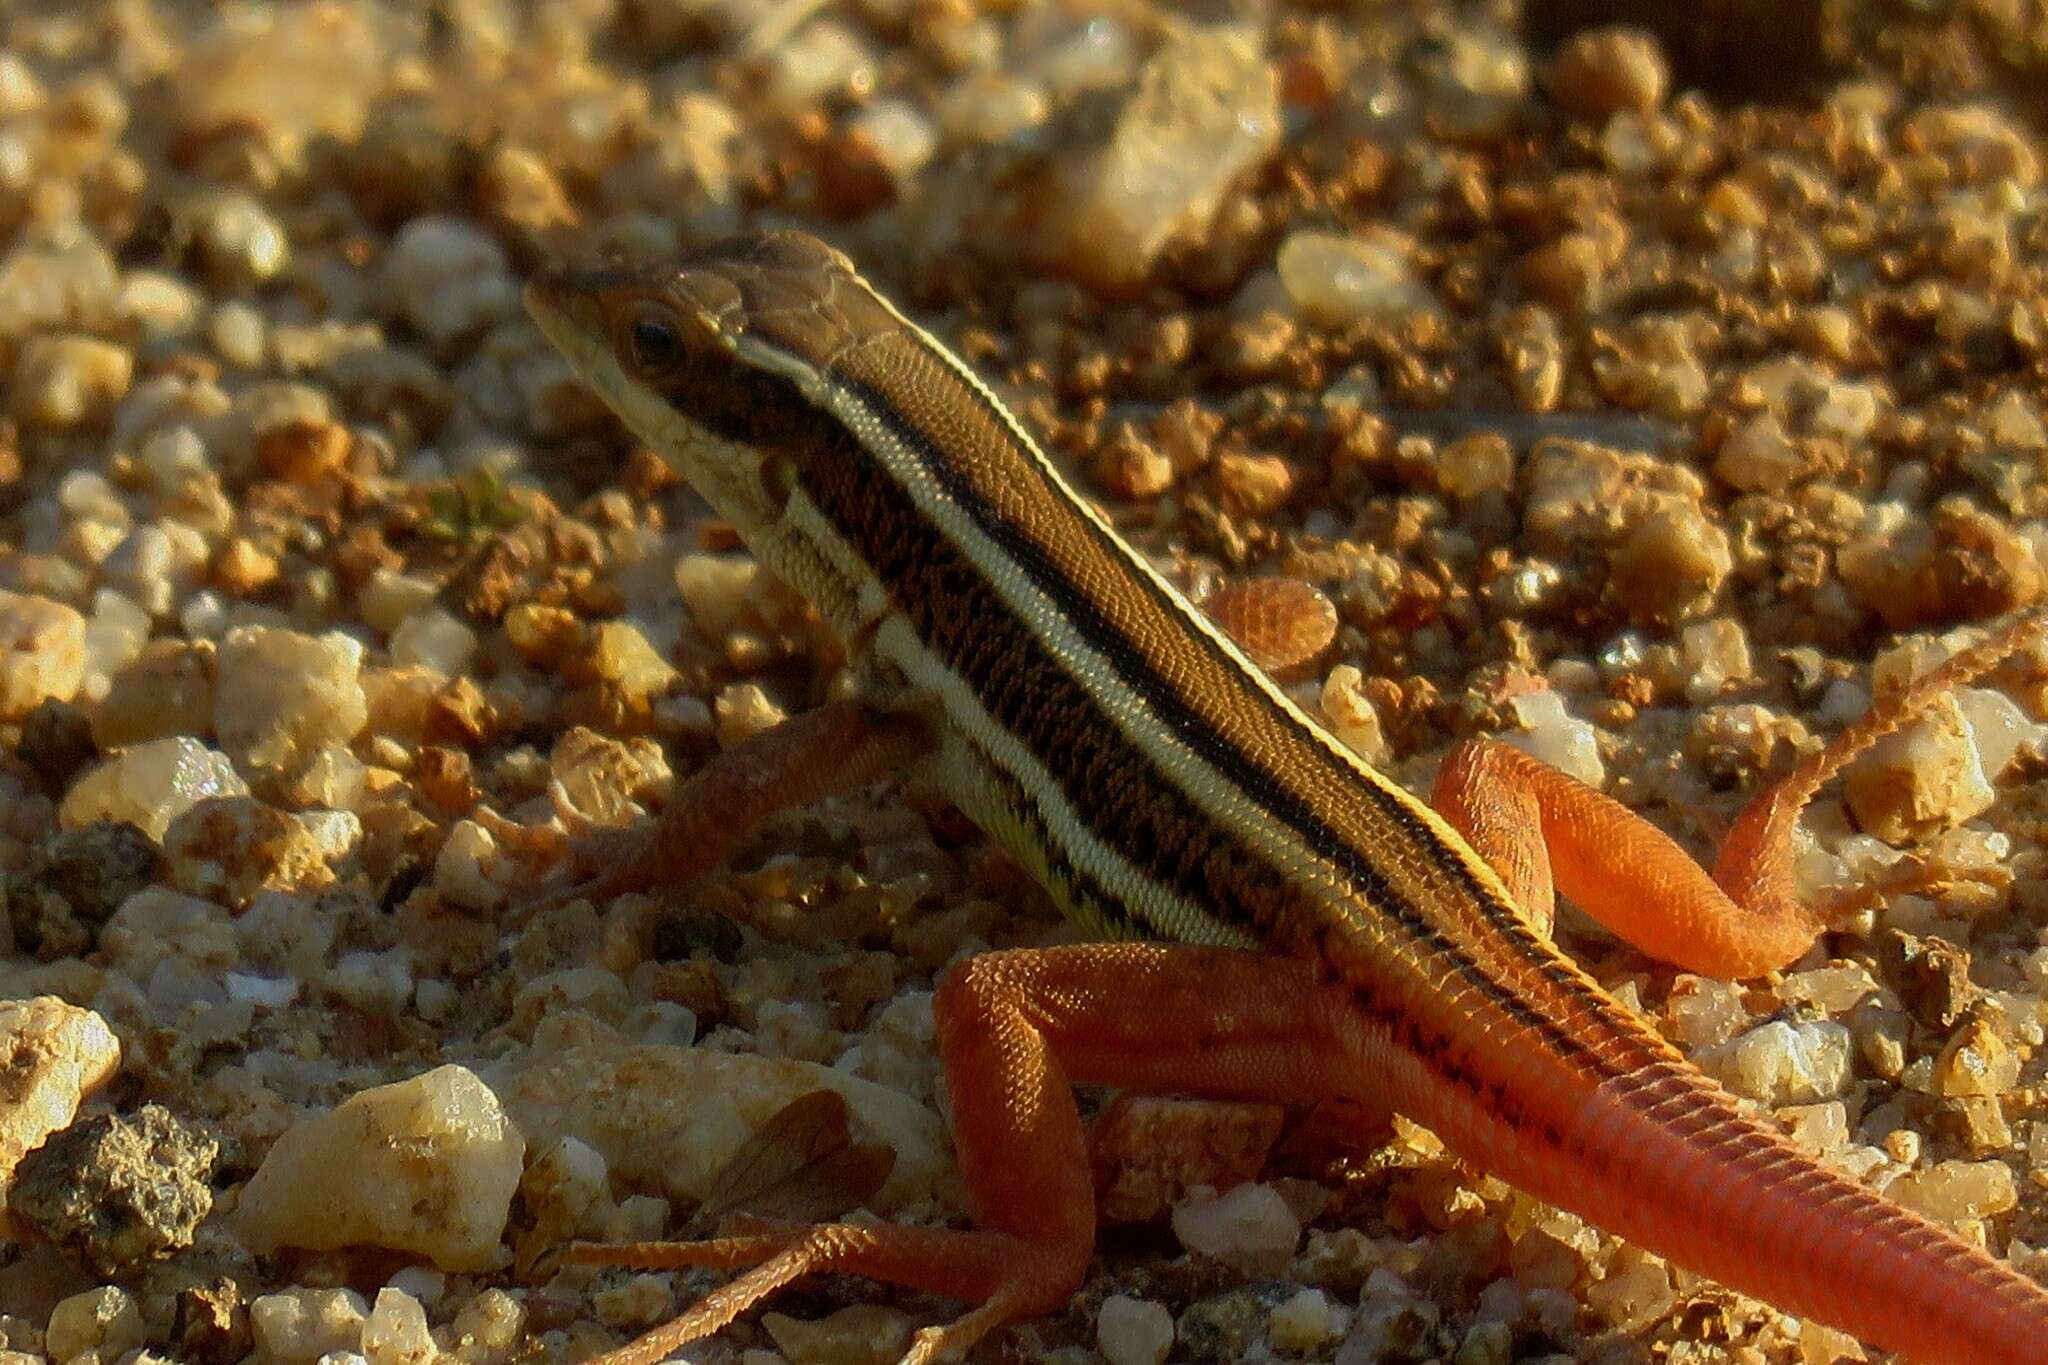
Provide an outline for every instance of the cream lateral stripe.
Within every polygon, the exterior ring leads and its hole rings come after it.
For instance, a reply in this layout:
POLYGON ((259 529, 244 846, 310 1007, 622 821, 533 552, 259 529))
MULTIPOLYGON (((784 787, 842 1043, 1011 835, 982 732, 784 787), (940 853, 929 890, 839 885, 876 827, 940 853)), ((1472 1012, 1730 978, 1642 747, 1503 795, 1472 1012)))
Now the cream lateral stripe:
MULTIPOLYGON (((1629 1021, 1604 1003, 1589 977, 1535 940, 1491 869, 1479 861, 1433 811, 1347 753, 1307 718, 1080 500, 1003 406, 942 345, 856 283, 892 320, 889 331, 871 331, 837 352, 786 350, 755 332, 741 335, 742 357, 795 381, 812 402, 832 414, 911 502, 920 518, 975 567, 1009 613, 1088 694, 1093 712, 1193 806, 1305 892, 1316 893, 1326 923, 1342 922, 1359 942, 1378 943, 1451 1002, 1469 996, 1514 1015, 1565 1055, 1592 1061, 1604 1053, 1525 1004, 1520 992, 1534 987, 1559 992, 1609 1027, 1633 1034, 1629 1021), (1371 784, 1418 838, 1415 859, 1377 860, 1335 830, 1327 853, 1232 774, 1216 767, 1150 712, 1115 665, 1081 634, 1068 609, 1049 597, 1013 552, 993 542, 973 519, 996 509, 933 465, 948 453, 898 438, 889 395, 830 368, 837 358, 876 344, 908 344, 960 384, 959 401, 974 404, 1009 446, 1001 453, 1024 461, 1017 478, 1038 478, 1049 503, 1080 518, 1144 585, 1146 603, 1165 612, 1172 626, 1208 643, 1235 680, 1248 679, 1310 752, 1337 759, 1333 780, 1348 772, 1371 784), (1493 931, 1474 937, 1467 925, 1433 916, 1428 907, 1461 892, 1433 881, 1427 869, 1447 861, 1457 868, 1493 931), (1368 888, 1383 879, 1390 902, 1368 888), (1389 920, 1402 924, 1404 933, 1388 934, 1389 920)), ((1242 750, 1248 776, 1267 772, 1307 810, 1314 804, 1299 774, 1270 769, 1242 750)), ((1189 927, 1161 926, 1170 937, 1206 937, 1218 917, 1197 911, 1189 927)), ((1076 599, 1088 600, 1080 585, 1067 576, 1063 583, 1076 599)), ((1135 656, 1146 653, 1128 633, 1117 633, 1135 656)), ((1104 606, 1093 613, 1106 625, 1116 614, 1104 606)))
MULTIPOLYGON (((1391 795, 1431 831, 1442 851, 1462 861, 1469 876, 1495 892, 1502 904, 1514 904, 1493 868, 1480 859, 1435 811, 1353 753, 1305 714, 1231 639, 1183 596, 1148 560, 1118 534, 1096 507, 1070 485, 1026 428, 980 377, 944 344, 856 274, 848 280, 887 313, 899 327, 979 401, 1051 490, 1097 531, 1102 542, 1170 604, 1185 625, 1220 651, 1302 735, 1355 777, 1391 795)), ((1174 745, 1207 774, 1208 784, 1182 784, 1211 816, 1244 833, 1269 822, 1241 820, 1212 801, 1203 801, 1204 789, 1219 796, 1235 791, 1235 785, 1155 724, 1124 725, 1125 734, 1159 762, 1158 743, 1174 745)), ((1050 645, 1050 634, 1059 633, 1080 647, 1062 612, 1046 609, 1040 597, 1037 611, 1024 613, 1022 619, 1050 645)), ((1101 703, 1106 689, 1120 686, 1100 656, 1089 651, 1097 666, 1082 681, 1101 703)), ((842 387, 831 383, 831 357, 819 361, 827 402, 849 401, 842 387)), ((1330 862, 1297 839, 1283 841, 1326 868, 1330 862)), ((1000 556, 1002 552, 979 537, 982 554, 1000 556)), ((1104 706, 1104 713, 1121 722, 1116 708, 1104 706)), ((1270 857, 1279 851, 1268 842, 1262 848, 1270 857)), ((968 548, 969 542, 955 533, 954 542, 968 548)), ((975 562, 985 565, 990 561, 975 553, 975 562)))
POLYGON ((914 690, 936 697, 960 731, 981 738, 984 757, 1007 773, 1038 804, 1045 837, 1057 841, 1064 858, 1118 898, 1137 923, 1158 935, 1249 948, 1253 940, 1225 925, 1167 887, 1162 886, 1100 840, 1072 806, 1060 785, 1027 748, 989 714, 973 690, 918 638, 905 617, 893 609, 874 610, 887 601, 888 593, 856 550, 845 542, 814 503, 799 489, 792 492, 783 521, 784 533, 805 547, 818 562, 830 568, 873 621, 875 651, 899 669, 914 690), (1172 907, 1181 924, 1154 924, 1142 910, 1148 903, 1172 907))
MULTIPOLYGON (((1328 857, 1246 797, 1236 782, 1132 701, 1131 693, 1110 663, 999 546, 993 543, 926 469, 923 455, 898 440, 887 422, 849 389, 805 357, 785 356, 778 369, 793 376, 813 375, 805 390, 831 411, 904 489, 927 518, 978 567, 1009 609, 1053 656, 1068 660, 1102 715, 1204 813, 1280 867, 1322 869, 1331 885, 1345 885, 1351 879, 1328 857)), ((1447 848, 1462 852, 1463 845, 1435 813, 1353 755, 1308 718, 1231 640, 1198 612, 1069 485, 1004 405, 945 346, 891 308, 891 315, 929 356, 941 362, 1000 423, 1016 449, 1061 500, 1093 524, 1129 567, 1150 581, 1188 629, 1210 639, 1299 729, 1360 778, 1390 792, 1432 829, 1447 848)), ((1475 877, 1497 884, 1492 868, 1471 858, 1475 877)), ((1370 933, 1371 924, 1353 914, 1355 928, 1370 933)), ((751 351, 782 354, 757 342, 751 351)))
POLYGON ((1254 940, 1230 928, 1155 881, 1099 840, 1087 822, 1073 809, 1060 785, 1030 751, 987 712, 979 697, 939 657, 926 648, 902 614, 892 613, 880 623, 874 646, 902 671, 913 687, 938 697, 960 732, 976 736, 986 757, 1010 775, 1038 804, 1047 837, 1057 840, 1066 858, 1121 900, 1138 923, 1162 935, 1223 946, 1254 947, 1254 940), (1185 919, 1181 925, 1153 925, 1142 911, 1148 897, 1137 893, 1141 886, 1160 904, 1173 906, 1185 919), (1207 933, 1189 933, 1193 926, 1201 926, 1207 933))
MULTIPOLYGON (((1058 838, 1065 859, 1119 896, 1132 920, 1159 936, 1224 946, 1253 947, 1255 941, 1151 878, 1103 842, 1073 806, 1060 784, 1023 744, 987 711, 978 694, 920 641, 900 612, 889 609, 874 616, 875 646, 918 689, 936 697, 963 731, 983 737, 985 753, 1040 804, 1047 836, 1058 838), (1158 923, 1144 911, 1148 904, 1171 908, 1180 923, 1158 923)), ((792 491, 783 519, 783 526, 850 585, 866 619, 889 594, 857 551, 843 540, 815 504, 800 489, 792 491)), ((801 359, 743 337, 738 348, 743 358, 795 379, 814 402, 846 419, 835 399, 845 395, 826 375, 801 359)), ((850 425, 866 450, 876 446, 868 430, 850 425)), ((975 563, 986 571, 995 552, 991 546, 975 563)), ((1008 577, 1023 582, 1022 574, 991 574, 992 585, 1008 577)), ((893 472, 887 459, 875 460, 885 472, 893 472)), ((863 414, 878 432, 882 429, 863 408, 863 414)))

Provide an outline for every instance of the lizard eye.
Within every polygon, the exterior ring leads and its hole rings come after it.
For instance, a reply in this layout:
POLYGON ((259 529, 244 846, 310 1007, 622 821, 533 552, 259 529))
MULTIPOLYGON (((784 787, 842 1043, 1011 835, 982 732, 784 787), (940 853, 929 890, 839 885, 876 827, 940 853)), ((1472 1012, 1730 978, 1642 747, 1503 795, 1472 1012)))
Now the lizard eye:
POLYGON ((633 366, 643 377, 658 378, 674 370, 685 358, 686 348, 680 322, 666 309, 651 305, 642 305, 625 320, 621 339, 625 355, 633 366))

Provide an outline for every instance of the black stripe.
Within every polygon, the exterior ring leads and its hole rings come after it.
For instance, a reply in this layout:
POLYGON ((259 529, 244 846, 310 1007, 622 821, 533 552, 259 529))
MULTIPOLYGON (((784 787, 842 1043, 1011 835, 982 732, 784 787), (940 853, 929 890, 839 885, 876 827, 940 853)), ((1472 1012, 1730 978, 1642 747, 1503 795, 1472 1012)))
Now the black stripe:
MULTIPOLYGON (((1508 984, 1495 978, 1391 887, 1367 857, 1275 774, 1202 720, 1193 703, 1158 672, 1045 555, 1037 537, 1001 514, 927 437, 870 386, 840 370, 833 376, 891 436, 913 453, 942 489, 1074 624, 1079 633, 1186 746, 1237 783, 1267 813, 1337 865, 1364 899, 1394 920, 1418 945, 1444 956, 1460 976, 1511 1017, 1538 1034, 1561 1053, 1588 1061, 1600 1074, 1619 1075, 1632 1068, 1614 1066, 1508 984)), ((1377 786, 1331 770, 1347 793, 1364 786, 1384 820, 1416 842, 1431 865, 1455 870, 1460 888, 1483 905, 1527 964, 1607 1017, 1619 1009, 1584 987, 1566 965, 1528 931, 1518 912, 1492 895, 1411 809, 1377 786)), ((1226 677, 1235 677, 1242 669, 1192 622, 1182 636, 1202 647, 1226 677)), ((1132 572, 1128 581, 1143 586, 1176 617, 1190 609, 1158 594, 1148 575, 1132 572)), ((897 528, 921 526, 922 517, 912 505, 889 515, 897 528)), ((1127 829, 1104 830, 1090 822, 1112 847, 1127 845, 1127 829)), ((1074 516, 1074 528, 1101 535, 1090 518, 1074 516)), ((893 494, 907 500, 884 470, 877 470, 893 494)), ((1311 753, 1321 754, 1321 745, 1296 729, 1311 753)), ((1016 708, 999 708, 984 697, 992 713, 1017 715, 1016 708)), ((1251 926, 1269 938, 1271 928, 1252 917, 1251 926)), ((1263 696, 1246 696, 1249 704, 1271 708, 1263 696)), ((1085 813, 1093 808, 1085 798, 1074 803, 1085 813)))

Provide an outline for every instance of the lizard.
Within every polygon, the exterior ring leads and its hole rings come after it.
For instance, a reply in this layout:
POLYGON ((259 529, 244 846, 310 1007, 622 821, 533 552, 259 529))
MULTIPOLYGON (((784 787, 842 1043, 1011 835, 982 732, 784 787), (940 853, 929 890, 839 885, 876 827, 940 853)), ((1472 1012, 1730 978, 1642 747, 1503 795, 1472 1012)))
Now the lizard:
POLYGON ((917 1333, 904 1365, 957 1358, 995 1327, 1063 1307, 1090 1265, 1096 1220, 1075 1083, 1263 1102, 1369 1101, 1426 1125, 1459 1157, 1693 1271, 1927 1365, 2011 1365, 2048 1360, 2048 1290, 1975 1245, 1824 1166, 1745 1110, 1549 941, 1552 900, 1560 891, 1626 942, 1689 971, 1742 979, 1787 965, 1841 917, 1848 900, 1806 905, 1793 887, 1793 834, 1802 807, 1856 753, 2041 633, 2041 618, 2023 615, 1891 696, 1747 805, 1724 839, 1713 875, 1621 803, 1496 740, 1470 739, 1450 752, 1426 803, 1327 734, 1073 489, 1022 423, 971 369, 818 239, 785 230, 654 263, 549 267, 527 285, 528 311, 578 375, 726 520, 763 564, 809 598, 847 646, 854 690, 715 756, 575 894, 594 896, 700 876, 771 812, 916 766, 1036 878, 1094 941, 969 956, 938 981, 933 1006, 958 1160, 973 1205, 972 1229, 884 1223, 762 1224, 700 1242, 572 1247, 582 1263, 740 1272, 678 1317, 605 1357, 605 1365, 643 1365, 720 1329, 790 1281, 821 1270, 856 1274, 968 1302, 967 1313, 917 1333))

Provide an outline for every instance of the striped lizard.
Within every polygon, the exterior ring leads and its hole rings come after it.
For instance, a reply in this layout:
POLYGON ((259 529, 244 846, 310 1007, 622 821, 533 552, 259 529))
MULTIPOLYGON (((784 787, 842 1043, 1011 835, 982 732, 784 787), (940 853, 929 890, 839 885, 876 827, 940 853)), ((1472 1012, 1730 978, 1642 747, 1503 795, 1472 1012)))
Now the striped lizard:
POLYGON ((973 1230, 870 1223, 765 1224, 709 1241, 572 1249, 586 1263, 743 1271, 676 1319, 607 1357, 607 1365, 641 1365, 717 1331, 781 1286, 816 1270, 854 1273, 970 1302, 964 1317, 919 1332, 904 1365, 957 1357, 995 1326, 1062 1307, 1092 1256, 1096 1214, 1073 1083, 1262 1101, 1368 1100, 1424 1123, 1458 1156, 1683 1266, 1928 1365, 2011 1365, 2048 1360, 2048 1291, 1972 1244, 1817 1163, 1739 1106, 1548 941, 1554 887, 1642 951, 1700 974, 1747 978, 1790 963, 1836 918, 1841 905, 1806 906, 1792 890, 1792 836, 1801 807, 1851 756, 2033 636, 2039 622, 2023 618, 1893 696, 1743 810, 1709 878, 1677 845, 1619 804, 1503 744, 1475 739, 1452 751, 1427 805, 1328 736, 1072 490, 1018 420, 959 359, 814 238, 780 232, 656 265, 558 268, 529 285, 529 311, 583 379, 730 522, 761 562, 809 597, 848 644, 858 695, 793 718, 712 760, 578 895, 699 876, 767 813, 916 764, 1102 941, 972 956, 942 977, 934 1007, 959 1162, 973 1200, 973 1230))

